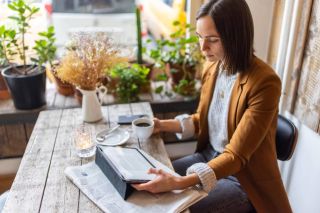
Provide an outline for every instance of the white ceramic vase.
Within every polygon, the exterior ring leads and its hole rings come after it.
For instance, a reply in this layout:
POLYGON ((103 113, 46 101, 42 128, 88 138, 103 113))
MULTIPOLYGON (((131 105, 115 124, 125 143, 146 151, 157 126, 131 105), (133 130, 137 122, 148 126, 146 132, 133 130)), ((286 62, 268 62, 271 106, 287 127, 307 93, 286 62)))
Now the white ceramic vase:
POLYGON ((82 100, 82 112, 83 120, 86 122, 96 122, 102 119, 103 117, 101 109, 101 105, 97 97, 96 90, 85 90, 78 88, 78 89, 82 94, 83 95, 82 100))

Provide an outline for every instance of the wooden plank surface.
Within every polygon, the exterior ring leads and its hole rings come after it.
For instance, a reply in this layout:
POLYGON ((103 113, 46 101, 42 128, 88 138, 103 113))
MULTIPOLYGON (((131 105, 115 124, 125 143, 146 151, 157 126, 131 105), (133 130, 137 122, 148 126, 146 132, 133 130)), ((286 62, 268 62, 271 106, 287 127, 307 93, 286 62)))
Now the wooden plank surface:
MULTIPOLYGON (((75 109, 53 110, 41 112, 32 133, 16 177, 13 184, 7 201, 4 208, 3 212, 101 212, 80 190, 67 179, 64 173, 65 167, 84 164, 94 160, 94 157, 87 159, 79 159, 73 146, 72 137, 75 126, 83 123, 80 108, 75 109)), ((104 118, 100 121, 96 123, 86 124, 94 128, 95 133, 116 124, 119 115, 136 114, 144 113, 153 118, 153 114, 149 103, 136 103, 134 104, 122 104, 106 106, 102 108, 104 118)), ((171 167, 171 163, 166 152, 162 139, 158 136, 154 136, 143 143, 142 149, 146 151, 163 163, 171 167)), ((129 131, 131 136, 125 146, 138 147, 138 140, 132 131, 131 125, 124 125, 120 127, 129 131)))
POLYGON ((47 182, 47 177, 51 162, 52 154, 55 143, 61 117, 61 110, 49 112, 50 116, 47 116, 47 112, 41 113, 33 131, 15 179, 10 191, 8 198, 4 207, 3 212, 39 212, 42 200, 43 193, 47 182), (47 120, 48 117, 54 118, 54 120, 47 120), (51 116, 54 112, 57 116, 51 116), (49 123, 46 125, 41 125, 41 124, 49 123), (57 124, 52 126, 51 123, 57 124))

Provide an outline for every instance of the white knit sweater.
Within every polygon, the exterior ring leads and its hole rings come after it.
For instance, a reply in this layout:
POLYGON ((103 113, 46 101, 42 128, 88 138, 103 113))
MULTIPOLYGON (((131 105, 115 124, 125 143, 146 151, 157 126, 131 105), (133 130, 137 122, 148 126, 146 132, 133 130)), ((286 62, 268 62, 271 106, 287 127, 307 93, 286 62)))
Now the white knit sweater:
MULTIPOLYGON (((229 106, 230 98, 231 94, 237 75, 227 75, 226 71, 220 66, 211 103, 210 104, 208 115, 209 137, 212 147, 218 152, 222 153, 226 144, 228 143, 227 123, 229 106)), ((213 170, 205 163, 197 163, 188 168, 187 174, 196 173, 200 177, 201 183, 203 189, 208 192, 214 188, 216 181, 216 177, 213 170)), ((183 139, 193 136, 195 129, 191 117, 185 114, 183 115, 178 115, 175 119, 179 120, 182 128, 182 133, 177 135, 178 138, 183 139)))

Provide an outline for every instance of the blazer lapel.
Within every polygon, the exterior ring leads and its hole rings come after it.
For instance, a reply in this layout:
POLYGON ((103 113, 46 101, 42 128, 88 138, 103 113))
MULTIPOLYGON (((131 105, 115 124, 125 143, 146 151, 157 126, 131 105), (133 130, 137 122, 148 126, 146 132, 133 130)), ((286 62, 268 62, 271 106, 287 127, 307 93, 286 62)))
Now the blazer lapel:
POLYGON ((233 134, 239 121, 238 121, 237 117, 239 102, 241 96, 243 91, 243 87, 247 82, 249 75, 250 71, 247 71, 240 73, 237 78, 233 87, 230 99, 228 117, 228 138, 230 142, 231 137, 233 134))

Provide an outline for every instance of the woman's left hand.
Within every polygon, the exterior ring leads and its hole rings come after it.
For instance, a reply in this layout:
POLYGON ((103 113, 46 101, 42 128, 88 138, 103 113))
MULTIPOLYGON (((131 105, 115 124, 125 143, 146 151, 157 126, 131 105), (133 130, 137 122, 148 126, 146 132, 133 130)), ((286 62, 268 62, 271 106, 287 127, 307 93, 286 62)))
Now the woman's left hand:
POLYGON ((133 187, 139 191, 143 190, 148 191, 152 193, 157 193, 170 191, 176 189, 180 189, 179 182, 181 181, 179 181, 181 177, 177 177, 170 174, 160 169, 156 169, 152 168, 147 172, 150 174, 155 174, 156 178, 153 180, 146 183, 138 184, 132 184, 133 187))

